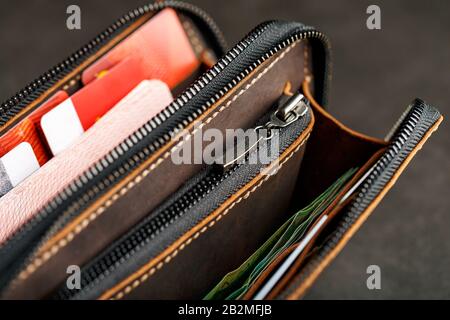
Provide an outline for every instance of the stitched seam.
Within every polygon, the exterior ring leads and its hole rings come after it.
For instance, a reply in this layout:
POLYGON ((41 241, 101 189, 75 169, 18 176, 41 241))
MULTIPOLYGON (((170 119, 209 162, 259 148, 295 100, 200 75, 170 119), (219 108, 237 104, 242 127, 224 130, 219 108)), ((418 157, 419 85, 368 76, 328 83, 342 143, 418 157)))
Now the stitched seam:
MULTIPOLYGON (((71 79, 66 81, 65 84, 62 85, 62 90, 66 91, 67 90, 75 86, 77 83, 81 78, 81 73, 75 76, 71 79)), ((43 100, 43 102, 47 101, 45 100, 51 97, 53 95, 50 95, 43 100)), ((55 87, 53 85, 52 87, 48 89, 51 89, 55 87)), ((3 127, 7 127, 5 126, 9 124, 8 123, 3 126, 3 127)), ((36 99, 38 99, 37 97, 36 99)))
MULTIPOLYGON (((176 248, 174 250, 171 254, 162 259, 159 263, 141 276, 133 281, 109 299, 113 300, 116 299, 121 299, 148 279, 165 265, 172 261, 177 256, 179 252, 183 250, 203 233, 214 226, 217 222, 229 213, 237 204, 246 199, 254 192, 273 175, 266 175, 264 178, 244 194, 234 201, 220 214, 201 229, 176 248)), ((300 149, 309 138, 309 133, 305 138, 279 165, 277 173, 279 172, 284 164, 291 159, 294 154, 300 149)))
POLYGON ((303 51, 304 55, 304 72, 305 78, 310 76, 309 63, 309 54, 307 42, 306 44, 305 42, 303 51))
MULTIPOLYGON (((66 91, 71 88, 77 85, 77 82, 81 79, 81 75, 78 75, 72 79, 67 81, 66 83, 62 88, 62 90, 66 91)), ((52 94, 51 94, 47 97, 40 103, 41 105, 45 103, 48 99, 52 97, 54 93, 52 94)))
POLYGON ((199 55, 204 51, 204 48, 200 40, 189 21, 185 20, 183 23, 183 26, 187 35, 188 36, 196 54, 199 55))
POLYGON ((18 278, 21 280, 25 280, 41 266, 69 243, 93 221, 122 196, 126 194, 130 190, 151 172, 155 169, 172 154, 182 147, 185 142, 190 140, 193 135, 198 131, 208 124, 222 112, 228 108, 232 104, 244 93, 268 72, 276 64, 280 61, 296 46, 298 42, 294 42, 268 66, 247 84, 224 105, 220 107, 205 121, 200 123, 200 125, 194 125, 194 130, 188 135, 184 137, 180 135, 174 139, 178 140, 184 138, 158 159, 147 168, 139 175, 129 182, 113 195, 102 205, 77 225, 63 238, 59 240, 49 249, 37 257, 19 274, 18 278))
POLYGON ((81 74, 78 75, 72 79, 67 82, 62 88, 62 90, 66 91, 70 88, 74 87, 81 78, 81 74))

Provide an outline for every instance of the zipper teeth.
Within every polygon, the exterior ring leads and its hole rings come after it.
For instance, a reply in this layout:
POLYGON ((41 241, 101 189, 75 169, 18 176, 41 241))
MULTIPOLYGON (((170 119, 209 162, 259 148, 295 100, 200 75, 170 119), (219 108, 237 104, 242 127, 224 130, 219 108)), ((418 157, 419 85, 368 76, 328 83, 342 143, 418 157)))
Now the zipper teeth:
POLYGON ((137 19, 150 12, 157 12, 167 7, 171 7, 192 12, 203 19, 213 32, 217 39, 218 43, 223 51, 226 47, 226 43, 221 32, 210 16, 193 5, 176 1, 166 1, 164 2, 158 2, 140 7, 131 11, 123 16, 83 47, 63 61, 30 83, 24 88, 0 105, 0 127, 3 126, 22 110, 59 81, 72 71, 94 53, 100 49, 104 44, 137 19))
MULTIPOLYGON (((137 144, 174 114, 181 108, 224 69, 274 22, 269 22, 262 25, 251 33, 225 55, 219 61, 166 108, 116 147, 108 154, 84 173, 56 196, 30 221, 23 227, 24 231, 30 230, 44 218, 55 210, 66 200, 81 189, 120 157, 137 144)), ((310 38, 316 38, 328 44, 328 40, 321 32, 311 30, 296 34, 287 39, 260 58, 227 85, 202 106, 179 123, 177 127, 171 132, 165 133, 157 139, 132 156, 113 173, 100 182, 71 204, 67 212, 69 218, 71 213, 83 207, 98 194, 107 189, 133 168, 146 159, 179 132, 185 128, 255 69, 265 61, 282 49, 301 39, 310 38)), ((25 232, 18 232, 16 240, 24 236, 25 232)), ((6 246, 13 246, 11 242, 6 242, 6 246)), ((59 230, 57 225, 52 231, 59 230)))
POLYGON ((401 115, 394 125, 393 125, 391 129, 385 137, 384 140, 387 141, 391 140, 395 134, 398 130, 398 129, 410 112, 413 107, 413 106, 411 103, 401 115))
MULTIPOLYGON (((81 287, 86 289, 112 272, 113 268, 129 259, 145 245, 151 241, 162 232, 171 224, 186 213, 190 209, 208 194, 217 186, 231 175, 238 168, 238 164, 225 173, 220 173, 213 170, 209 172, 196 184, 173 203, 158 214, 150 218, 143 224, 131 231, 131 236, 127 237, 125 241, 122 241, 100 259, 91 267, 83 271, 83 276, 81 282, 81 287)), ((65 287, 56 293, 55 299, 69 299, 78 293, 65 287)))
POLYGON ((424 119, 426 111, 426 107, 422 101, 418 101, 419 105, 412 105, 408 107, 409 113, 402 116, 403 122, 394 127, 394 137, 388 149, 378 161, 372 172, 361 187, 356 197, 345 214, 345 218, 339 223, 336 229, 317 254, 310 260, 297 277, 278 297, 284 299, 297 289, 315 270, 328 255, 338 244, 345 234, 356 222, 360 216, 372 202, 374 198, 378 195, 393 176, 401 164, 411 152, 421 138, 436 120, 438 113, 434 110, 434 115, 424 119))

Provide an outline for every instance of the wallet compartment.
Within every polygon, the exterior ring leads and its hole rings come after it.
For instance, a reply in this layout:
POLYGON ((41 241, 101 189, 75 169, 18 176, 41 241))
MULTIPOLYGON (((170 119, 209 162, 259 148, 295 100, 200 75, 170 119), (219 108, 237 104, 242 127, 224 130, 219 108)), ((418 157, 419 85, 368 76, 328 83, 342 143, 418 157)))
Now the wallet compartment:
MULTIPOLYGON (((91 259, 100 251, 135 224, 165 198, 179 188, 181 184, 201 169, 200 165, 190 165, 176 166, 167 161, 157 160, 176 144, 178 139, 173 139, 170 143, 163 146, 143 165, 127 174, 127 178, 109 190, 91 205, 87 206, 79 202, 69 207, 56 223, 52 223, 55 227, 40 245, 38 250, 19 276, 14 286, 14 292, 24 292, 18 288, 34 288, 38 291, 26 290, 30 296, 41 296, 46 294, 66 277, 64 270, 68 260, 73 264, 82 265, 91 259), (165 172, 177 172, 168 182, 165 172), (131 184, 134 190, 130 194, 120 191, 123 187, 128 191, 131 184), (149 198, 148 187, 155 191, 149 198), (142 180, 142 172, 148 172, 142 180), (124 211, 136 213, 124 215, 124 211), (159 187, 153 184, 159 182, 159 187)), ((256 69, 250 55, 242 58, 255 68, 252 72, 235 69, 235 65, 242 65, 243 60, 236 57, 234 65, 230 64, 227 68, 235 71, 242 80, 231 90, 225 86, 224 97, 201 114, 197 120, 206 120, 207 124, 221 128, 245 128, 270 107, 283 91, 286 81, 290 80, 293 86, 299 87, 304 78, 304 73, 292 68, 292 64, 305 66, 300 71, 308 70, 311 66, 306 66, 308 60, 304 60, 306 48, 303 41, 296 41, 287 49, 264 61, 256 69), (221 105, 223 109, 229 102, 233 102, 233 108, 217 112, 221 105)), ((217 77, 212 80, 220 84, 226 83, 223 78, 217 77)), ((192 105, 198 108, 196 96, 192 98, 192 105)), ((203 94, 218 96, 204 88, 203 94)), ((158 126, 153 132, 156 136, 162 130, 158 126)), ((195 121, 187 129, 192 131, 195 126, 195 121)), ((227 75, 228 78, 236 79, 232 73, 227 75)), ((207 78, 217 70, 213 68, 207 78)), ((106 179, 103 185, 107 186, 110 182, 106 179)), ((83 194, 90 194, 89 190, 84 190, 83 194)), ((258 50, 264 49, 255 45, 258 50)), ((229 60, 228 56, 223 60, 229 60)), ((190 109, 186 107, 184 112, 190 109)))
MULTIPOLYGON (((280 280, 267 294, 266 299, 298 299, 302 297, 324 269, 328 266, 370 214, 393 185, 412 158, 430 136, 437 128, 442 120, 442 116, 432 107, 417 99, 410 105, 393 130, 389 141, 375 140, 355 133, 350 130, 345 130, 360 142, 365 140, 364 148, 375 148, 367 153, 362 152, 359 159, 357 150, 353 150, 350 161, 361 161, 352 163, 361 167, 358 172, 340 193, 336 200, 325 211, 321 216, 329 216, 326 221, 308 243, 280 280), (339 201, 342 196, 347 197, 343 202, 339 201), (365 160, 363 156, 370 157, 365 160)), ((306 189, 302 188, 302 182, 307 186, 313 186, 307 178, 322 181, 327 179, 328 170, 316 172, 308 165, 317 162, 310 159, 321 159, 326 162, 325 158, 316 157, 324 147, 324 142, 317 138, 320 127, 320 121, 336 121, 321 108, 308 93, 308 89, 304 87, 305 95, 309 97, 314 108, 316 119, 316 124, 311 138, 307 148, 301 170, 300 190, 304 193, 306 189)), ((287 249, 269 265, 243 298, 248 299, 254 298, 268 280, 296 248, 297 244, 287 249)), ((330 123, 326 125, 328 131, 334 126, 330 123)), ((325 136, 336 138, 336 133, 325 136)), ((336 122, 341 129, 345 127, 336 122)), ((321 219, 317 217, 316 224, 321 219)))
POLYGON ((307 259, 303 267, 298 270, 292 280, 277 288, 279 292, 269 297, 280 299, 298 299, 304 296, 309 288, 321 273, 334 259, 373 211, 397 180, 412 159, 439 126, 443 119, 442 115, 433 107, 416 98, 407 109, 391 132, 389 144, 386 150, 367 173, 364 181, 348 201, 335 213, 331 223, 323 229, 315 243, 315 249, 307 259))

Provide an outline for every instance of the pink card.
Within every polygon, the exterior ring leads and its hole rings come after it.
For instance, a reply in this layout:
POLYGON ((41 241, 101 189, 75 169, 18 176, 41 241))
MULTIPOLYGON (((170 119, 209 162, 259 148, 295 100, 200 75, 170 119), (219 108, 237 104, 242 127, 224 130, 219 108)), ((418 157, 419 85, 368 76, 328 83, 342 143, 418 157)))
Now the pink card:
POLYGON ((37 171, 0 199, 0 244, 2 243, 31 218, 52 198, 72 181, 158 113, 172 101, 172 95, 167 85, 159 80, 144 80, 114 107, 93 125, 89 130, 85 132, 75 144, 53 158, 37 171))

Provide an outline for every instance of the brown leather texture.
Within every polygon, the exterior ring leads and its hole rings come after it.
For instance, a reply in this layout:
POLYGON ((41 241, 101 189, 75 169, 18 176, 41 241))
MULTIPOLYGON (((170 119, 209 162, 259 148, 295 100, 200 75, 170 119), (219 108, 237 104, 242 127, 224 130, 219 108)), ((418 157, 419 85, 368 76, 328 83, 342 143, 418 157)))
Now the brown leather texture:
MULTIPOLYGON (((69 264, 82 265, 86 263, 114 240, 127 231, 149 213, 166 198, 178 189, 182 184, 201 170, 202 165, 175 165, 169 157, 183 136, 179 135, 153 155, 149 160, 134 171, 123 181, 110 190, 43 246, 34 260, 20 275, 6 295, 11 298, 43 298, 67 278, 65 271, 69 264)), ((290 81, 293 87, 298 88, 304 79, 303 71, 307 71, 308 64, 303 65, 305 53, 305 48, 302 42, 298 42, 265 62, 229 93, 200 117, 204 130, 208 128, 217 128, 223 132, 226 128, 247 128, 253 126, 256 121, 265 114, 282 93, 286 82, 290 81), (299 65, 298 69, 291 67, 299 65)), ((199 124, 198 122, 188 128, 188 133, 198 132, 199 124)))
POLYGON ((361 134, 352 130, 344 125, 332 116, 317 103, 309 89, 309 82, 305 81, 302 86, 304 94, 310 101, 315 115, 316 123, 310 139, 302 166, 302 178, 297 186, 296 194, 302 195, 293 201, 296 208, 301 208, 310 202, 337 179, 341 175, 348 170, 352 168, 360 168, 369 160, 372 155, 383 147, 387 146, 387 142, 361 134))

